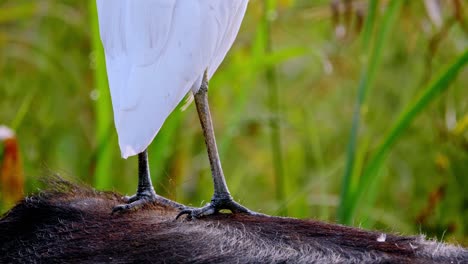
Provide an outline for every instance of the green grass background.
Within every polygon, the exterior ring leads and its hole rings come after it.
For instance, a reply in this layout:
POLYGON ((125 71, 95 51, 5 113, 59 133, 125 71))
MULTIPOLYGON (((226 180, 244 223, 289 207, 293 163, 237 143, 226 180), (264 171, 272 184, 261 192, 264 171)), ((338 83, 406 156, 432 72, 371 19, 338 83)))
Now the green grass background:
MULTIPOLYGON (((440 11, 442 23, 439 27, 429 16, 422 1, 342 1, 338 15, 333 15, 331 1, 285 0, 252 0, 235 44, 210 83, 210 101, 221 158, 229 187, 235 198, 251 209, 269 214, 318 219, 406 234, 424 233, 432 237, 468 245, 468 69, 468 31, 467 4, 462 1, 443 1, 440 11), (353 2, 352 8, 345 8, 348 2, 353 2)), ((55 172, 102 189, 133 194, 137 186, 136 158, 121 159, 114 127, 101 44, 99 39, 94 1, 4 0, 0 3, 0 123, 16 130, 24 165, 27 193, 38 191, 38 176, 55 172)), ((209 201, 213 190, 205 147, 194 104, 183 111, 179 107, 171 115, 149 148, 153 182, 158 193, 181 202, 197 206, 209 201)), ((0 208, 8 209, 0 200, 0 208)))

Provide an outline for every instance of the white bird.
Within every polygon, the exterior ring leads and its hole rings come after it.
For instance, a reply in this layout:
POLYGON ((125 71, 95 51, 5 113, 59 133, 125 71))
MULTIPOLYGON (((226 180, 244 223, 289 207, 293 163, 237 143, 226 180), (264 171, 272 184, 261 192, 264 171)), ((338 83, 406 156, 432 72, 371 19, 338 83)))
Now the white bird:
POLYGON ((115 121, 121 152, 123 158, 139 154, 139 178, 137 194, 127 199, 127 204, 115 207, 113 211, 123 211, 156 201, 172 205, 182 210, 181 214, 187 214, 191 217, 198 217, 215 213, 222 209, 229 209, 233 212, 253 213, 244 207, 233 201, 226 184, 218 155, 208 103, 208 81, 221 63, 235 39, 247 7, 248 0, 97 0, 100 34, 105 52, 106 63, 115 121), (157 195, 152 185, 148 168, 147 149, 168 116, 189 91, 193 93, 201 124, 204 132, 214 183, 214 193, 211 203, 199 209, 188 208, 157 195))

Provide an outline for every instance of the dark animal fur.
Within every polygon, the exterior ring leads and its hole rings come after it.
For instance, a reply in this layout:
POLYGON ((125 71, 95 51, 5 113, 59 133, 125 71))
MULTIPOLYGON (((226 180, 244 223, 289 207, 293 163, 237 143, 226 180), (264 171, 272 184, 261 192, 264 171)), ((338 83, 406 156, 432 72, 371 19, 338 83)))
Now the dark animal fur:
POLYGON ((55 180, 51 190, 26 198, 0 219, 0 263, 136 263, 157 262, 177 263, 181 262, 198 263, 381 263, 468 263, 468 251, 463 248, 427 240, 423 236, 407 237, 387 234, 384 243, 376 240, 382 233, 315 221, 273 217, 257 217, 241 215, 220 215, 192 221, 174 219, 178 211, 156 205, 134 212, 116 215, 110 215, 111 208, 121 202, 116 194, 97 192, 88 188, 79 187, 63 180, 55 180))

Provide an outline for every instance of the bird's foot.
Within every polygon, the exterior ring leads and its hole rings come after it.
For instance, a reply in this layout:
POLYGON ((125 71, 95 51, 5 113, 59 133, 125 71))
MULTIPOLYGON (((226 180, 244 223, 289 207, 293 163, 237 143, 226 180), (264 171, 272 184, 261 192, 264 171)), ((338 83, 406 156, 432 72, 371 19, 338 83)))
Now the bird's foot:
POLYGON ((117 213, 122 213, 137 210, 147 204, 159 204, 171 207, 180 210, 187 208, 183 205, 178 203, 158 195, 154 193, 138 193, 132 196, 126 196, 122 198, 126 204, 116 205, 118 206, 113 207, 112 214, 117 213))
POLYGON ((177 215, 176 220, 183 215, 187 215, 187 219, 198 218, 219 213, 222 210, 227 210, 232 211, 230 212, 234 214, 241 213, 251 215, 262 215, 264 214, 257 213, 250 210, 236 202, 230 197, 226 198, 213 198, 211 202, 203 207, 199 208, 187 208, 183 210, 177 215))

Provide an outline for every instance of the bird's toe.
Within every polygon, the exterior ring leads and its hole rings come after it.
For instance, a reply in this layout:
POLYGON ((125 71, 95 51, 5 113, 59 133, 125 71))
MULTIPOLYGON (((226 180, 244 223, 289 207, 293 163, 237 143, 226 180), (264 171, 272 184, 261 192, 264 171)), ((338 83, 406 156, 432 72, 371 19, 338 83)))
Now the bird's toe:
POLYGON ((183 205, 161 196, 155 195, 141 195, 135 194, 137 195, 123 197, 125 204, 121 204, 113 207, 112 214, 117 213, 125 213, 125 212, 137 210, 148 204, 156 204, 174 208, 180 210, 188 208, 183 205))
POLYGON ((187 215, 187 219, 190 220, 194 218, 199 218, 210 215, 215 214, 217 211, 215 207, 213 205, 209 204, 201 208, 188 208, 181 211, 176 217, 176 219, 184 215, 187 215))
POLYGON ((216 214, 223 210, 229 210, 233 214, 241 213, 251 215, 262 216, 266 216, 260 213, 254 212, 250 210, 231 199, 219 199, 213 198, 212 202, 201 208, 194 208, 184 209, 177 215, 176 219, 186 214, 188 220, 200 218, 207 216, 216 214))
POLYGON ((135 194, 136 195, 128 196, 123 196, 122 198, 125 203, 131 203, 139 199, 137 195, 135 194))

